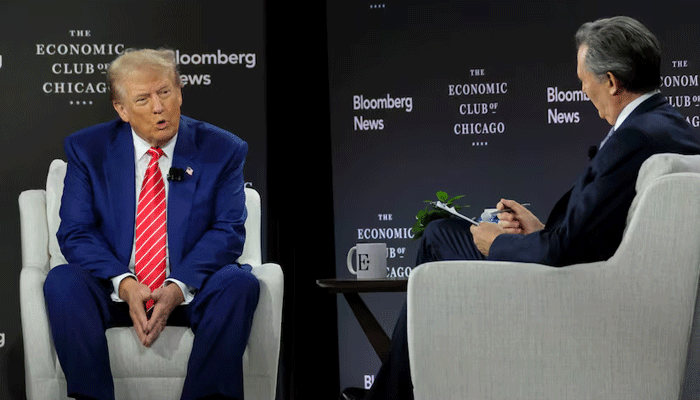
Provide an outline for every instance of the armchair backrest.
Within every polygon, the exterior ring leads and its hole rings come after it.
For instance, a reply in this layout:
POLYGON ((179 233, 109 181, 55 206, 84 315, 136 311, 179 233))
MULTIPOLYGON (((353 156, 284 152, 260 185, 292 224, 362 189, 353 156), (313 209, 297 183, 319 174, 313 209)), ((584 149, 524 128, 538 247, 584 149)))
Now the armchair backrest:
MULTIPOLYGON (((700 170, 700 155, 686 155, 666 153, 652 155, 643 163, 638 174, 635 188, 637 193, 628 211, 627 222, 621 243, 611 260, 616 260, 622 257, 627 257, 631 255, 643 257, 643 252, 654 251, 654 258, 661 258, 656 248, 648 246, 650 236, 654 231, 661 232, 663 236, 667 234, 671 234, 670 230, 681 228, 695 229, 695 225, 669 220, 675 214, 678 219, 683 217, 671 209, 679 199, 669 197, 670 190, 674 190, 674 196, 684 196, 678 193, 678 185, 668 184, 667 180, 680 178, 685 174, 691 174, 696 177, 700 170), (650 197, 646 194, 655 187, 655 195, 650 197), (667 187, 669 189, 659 190, 658 185, 667 187), (642 209, 643 202, 647 202, 646 209, 642 209)), ((698 200, 691 197, 686 200, 689 202, 698 200)), ((672 237, 683 237, 674 232, 672 237)), ((680 251, 678 248, 672 251, 680 251)))
POLYGON ((640 168, 637 179, 635 188, 637 193, 629 210, 627 219, 628 226, 634 213, 638 206, 643 191, 648 188, 655 179, 664 175, 675 173, 689 172, 694 173, 700 173, 700 155, 684 155, 668 153, 654 154, 644 162, 640 168))
MULTIPOLYGON (((47 178, 46 189, 46 205, 48 234, 49 268, 67 263, 61 252, 56 236, 60 221, 59 212, 67 164, 64 160, 57 159, 52 161, 47 178)), ((262 264, 261 243, 261 202, 259 194, 253 188, 245 188, 246 204, 248 215, 245 225, 246 231, 246 239, 242 254, 237 262, 244 264, 258 265, 262 264)))

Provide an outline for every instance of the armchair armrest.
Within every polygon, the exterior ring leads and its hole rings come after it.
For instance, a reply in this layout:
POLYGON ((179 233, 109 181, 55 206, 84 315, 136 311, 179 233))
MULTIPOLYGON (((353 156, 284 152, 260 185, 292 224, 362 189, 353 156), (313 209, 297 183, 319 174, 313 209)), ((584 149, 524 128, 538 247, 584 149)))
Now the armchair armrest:
POLYGON ((48 225, 46 209, 46 190, 28 190, 23 192, 19 196, 20 223, 22 258, 22 268, 36 268, 48 273, 49 258, 48 247, 49 240, 48 233, 48 225))
POLYGON ((267 374, 271 371, 277 371, 281 331, 281 316, 284 286, 282 269, 279 264, 268 263, 252 267, 252 272, 260 282, 260 293, 258 306, 254 318, 248 345, 252 353, 256 354, 259 359, 256 372, 251 364, 251 374, 267 374))
POLYGON ((40 382, 36 385, 27 385, 28 398, 35 398, 40 394, 55 393, 57 388, 53 388, 56 384, 55 379, 57 371, 55 352, 51 338, 43 291, 43 285, 49 270, 48 237, 48 231, 46 213, 46 194, 44 190, 28 190, 20 194, 19 199, 22 257, 22 269, 20 273, 20 294, 21 320, 24 338, 24 353, 25 359, 32 359, 32 363, 25 363, 25 374, 28 382, 40 382), (52 386, 50 389, 42 386, 52 386))

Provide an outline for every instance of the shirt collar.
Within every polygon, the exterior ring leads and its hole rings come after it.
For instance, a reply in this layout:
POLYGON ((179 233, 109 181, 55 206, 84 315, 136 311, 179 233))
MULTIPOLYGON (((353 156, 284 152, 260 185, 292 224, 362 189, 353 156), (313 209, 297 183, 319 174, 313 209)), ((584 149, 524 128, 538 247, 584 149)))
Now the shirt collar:
MULTIPOLYGON (((137 161, 143 157, 152 146, 136 134, 132 127, 132 134, 134 146, 134 151, 135 157, 137 161)), ((167 158, 172 159, 177 138, 178 134, 176 133, 172 139, 161 148, 167 158)))
POLYGON ((660 93, 660 90, 657 90, 644 94, 634 100, 627 105, 623 109, 620 113, 613 128, 617 130, 627 117, 641 104, 646 100, 654 95, 660 93))

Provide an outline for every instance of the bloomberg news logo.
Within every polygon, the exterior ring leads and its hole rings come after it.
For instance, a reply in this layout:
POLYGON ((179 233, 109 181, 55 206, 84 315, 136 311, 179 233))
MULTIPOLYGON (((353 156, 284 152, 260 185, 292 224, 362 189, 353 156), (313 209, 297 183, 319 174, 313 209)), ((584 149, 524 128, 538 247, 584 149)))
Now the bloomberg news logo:
POLYGON ((224 65, 228 64, 233 65, 243 65, 247 68, 255 68, 257 58, 255 53, 234 53, 230 54, 224 53, 219 49, 216 53, 204 54, 185 54, 176 49, 176 58, 179 65, 206 65, 217 64, 224 65))
MULTIPOLYGON (((257 64, 257 57, 256 53, 224 53, 219 49, 216 53, 198 54, 189 54, 180 52, 180 50, 176 50, 175 54, 178 65, 183 66, 203 66, 207 67, 212 65, 243 66, 248 69, 256 68, 257 64)), ((182 85, 208 86, 212 85, 212 75, 208 73, 185 73, 180 76, 182 85)))
MULTIPOLYGON (((409 96, 405 97, 397 97, 387 92, 386 96, 375 98, 365 98, 364 95, 353 95, 353 111, 369 112, 375 114, 374 110, 402 110, 409 114, 413 109, 413 97, 409 96)), ((385 129, 385 119, 367 119, 362 115, 355 115, 353 121, 353 126, 355 131, 381 131, 385 129)))

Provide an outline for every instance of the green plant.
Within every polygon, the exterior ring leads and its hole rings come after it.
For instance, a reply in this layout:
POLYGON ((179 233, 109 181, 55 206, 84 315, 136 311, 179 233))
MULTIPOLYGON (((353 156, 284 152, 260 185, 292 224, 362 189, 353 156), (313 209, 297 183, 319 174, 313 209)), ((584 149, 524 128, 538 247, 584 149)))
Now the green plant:
MULTIPOLYGON (((435 202, 430 200, 423 201, 428 205, 423 209, 418 211, 416 217, 416 222, 411 229, 413 233, 413 240, 416 240, 422 237, 425 228, 431 221, 443 218, 447 218, 451 216, 450 212, 434 207, 435 202)), ((453 207, 457 211, 469 206, 468 205, 462 206, 455 204, 456 201, 466 196, 461 195, 450 198, 446 192, 442 191, 436 192, 437 200, 449 207, 453 207)))

